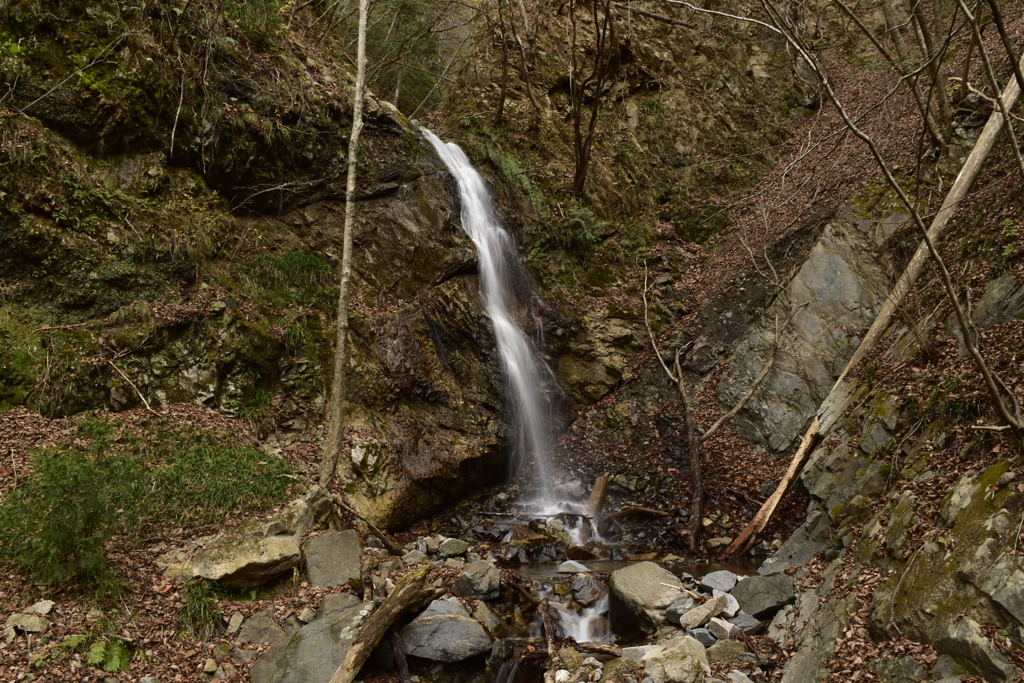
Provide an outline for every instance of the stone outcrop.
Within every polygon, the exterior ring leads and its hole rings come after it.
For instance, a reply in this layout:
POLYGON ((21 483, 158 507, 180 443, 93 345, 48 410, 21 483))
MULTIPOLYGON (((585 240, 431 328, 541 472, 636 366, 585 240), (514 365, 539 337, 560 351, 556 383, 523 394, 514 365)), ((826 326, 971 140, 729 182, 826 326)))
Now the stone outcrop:
POLYGON ((492 639, 478 622, 471 618, 458 600, 452 598, 445 600, 434 600, 427 609, 402 629, 400 634, 408 655, 439 662, 457 662, 483 655, 491 651, 492 639))

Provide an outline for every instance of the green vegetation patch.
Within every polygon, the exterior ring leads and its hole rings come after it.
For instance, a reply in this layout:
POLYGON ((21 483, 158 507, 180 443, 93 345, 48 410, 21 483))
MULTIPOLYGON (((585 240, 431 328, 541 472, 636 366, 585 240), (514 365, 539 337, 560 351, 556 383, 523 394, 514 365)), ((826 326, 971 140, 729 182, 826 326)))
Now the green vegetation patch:
POLYGON ((107 543, 116 537, 132 539, 163 529, 194 526, 219 522, 225 514, 264 510, 284 501, 292 469, 286 461, 264 454, 221 431, 179 424, 161 416, 130 425, 114 416, 86 416, 78 420, 67 439, 55 448, 41 449, 33 455, 33 473, 0 505, 0 559, 30 578, 49 585, 72 585, 81 589, 107 593, 117 586, 105 553, 107 543))

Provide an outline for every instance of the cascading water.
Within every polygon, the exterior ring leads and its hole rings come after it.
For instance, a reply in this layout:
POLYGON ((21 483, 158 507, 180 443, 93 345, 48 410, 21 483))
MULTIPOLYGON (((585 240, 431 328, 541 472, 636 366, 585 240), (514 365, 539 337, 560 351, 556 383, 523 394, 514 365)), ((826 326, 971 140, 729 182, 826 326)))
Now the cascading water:
POLYGON ((541 363, 528 337, 515 318, 516 305, 512 266, 519 263, 512 237, 498 222, 484 180, 474 168, 463 150, 454 143, 445 143, 429 130, 421 129, 422 134, 430 142, 457 182, 460 194, 462 227, 476 245, 484 304, 491 319, 514 407, 517 436, 516 452, 510 463, 511 474, 515 474, 525 465, 531 465, 540 488, 538 498, 551 507, 558 503, 552 499, 548 459, 550 419, 547 404, 540 391, 542 386, 541 363))

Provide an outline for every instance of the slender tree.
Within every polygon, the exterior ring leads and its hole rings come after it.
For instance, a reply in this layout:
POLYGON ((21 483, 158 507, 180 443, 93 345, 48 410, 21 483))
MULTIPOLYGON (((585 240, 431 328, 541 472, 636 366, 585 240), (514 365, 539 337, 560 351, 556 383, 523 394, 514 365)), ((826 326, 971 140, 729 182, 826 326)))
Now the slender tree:
POLYGON ((337 314, 338 328, 328 430, 319 476, 321 486, 328 489, 335 474, 344 428, 345 418, 344 409, 346 393, 347 338, 348 334, 348 287, 351 275, 352 225, 354 220, 358 141, 363 125, 362 115, 366 69, 366 34, 368 7, 368 0, 359 0, 359 21, 356 65, 357 69, 353 103, 352 126, 348 148, 346 196, 342 261, 337 314))

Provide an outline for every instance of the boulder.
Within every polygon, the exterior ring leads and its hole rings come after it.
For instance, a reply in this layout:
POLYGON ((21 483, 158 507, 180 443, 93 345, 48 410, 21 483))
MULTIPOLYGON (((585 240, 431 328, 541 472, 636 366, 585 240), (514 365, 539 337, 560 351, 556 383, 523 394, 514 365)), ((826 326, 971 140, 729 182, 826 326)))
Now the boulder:
POLYGON ((41 615, 35 614, 14 613, 6 620, 6 628, 14 628, 16 631, 26 633, 39 633, 45 631, 49 625, 49 621, 41 615))
POLYGON ((569 560, 560 564, 557 569, 558 573, 570 574, 585 573, 590 571, 587 567, 579 562, 571 560, 569 560))
POLYGON ((286 637, 285 631, 273 620, 266 615, 258 613, 246 619, 242 625, 238 635, 238 641, 242 643, 268 643, 272 645, 277 645, 285 641, 286 637))
POLYGON ((690 630, 696 628, 705 624, 713 617, 718 615, 727 606, 728 602, 724 595, 712 598, 703 604, 680 616, 679 624, 681 629, 690 630))
POLYGON ((357 605, 361 602, 358 597, 351 593, 327 594, 322 600, 318 609, 318 616, 322 617, 334 612, 338 612, 346 610, 357 605))
POLYGON ((574 575, 570 583, 570 587, 577 602, 584 606, 590 605, 601 597, 603 591, 603 587, 599 581, 591 574, 579 573, 574 575))
POLYGON ((304 626, 284 643, 272 648, 253 664, 249 673, 251 683, 327 683, 343 660, 360 628, 373 609, 373 603, 366 602, 349 608, 330 618, 320 618, 304 626))
POLYGON ((677 577, 653 562, 643 562, 614 571, 611 575, 609 583, 610 589, 610 616, 613 627, 617 631, 637 629, 646 633, 652 633, 665 621, 665 610, 679 598, 683 586, 677 577))
POLYGON ((630 658, 624 657, 620 657, 607 662, 603 667, 600 683, 624 683, 629 672, 642 666, 640 662, 630 658))
POLYGON ((651 678, 654 683, 703 683, 705 674, 710 674, 710 669, 704 646, 693 638, 684 636, 670 640, 659 645, 645 655, 642 661, 645 666, 645 674, 651 678))
POLYGON ((736 574, 727 570, 722 570, 709 573, 700 581, 701 588, 708 592, 712 592, 716 589, 726 594, 733 589, 737 584, 738 578, 736 574))
POLYGON ((721 662, 729 662, 741 656, 746 650, 742 642, 734 640, 720 640, 706 650, 706 654, 707 658, 710 663, 721 662))
POLYGON ((306 540, 305 556, 309 581, 312 586, 319 588, 329 588, 360 578, 360 563, 362 552, 362 545, 356 531, 350 529, 342 531, 329 531, 306 540))
POLYGON ((427 609, 401 630, 401 637, 408 655, 441 662, 456 662, 488 653, 492 648, 492 640, 481 625, 470 617, 460 603, 454 597, 447 600, 434 600, 427 609))
POLYGON ((739 614, 734 617, 727 620, 738 627, 748 635, 757 635, 763 630, 763 622, 748 614, 739 614))
POLYGON ((449 538, 443 541, 438 548, 438 553, 443 557, 455 557, 465 555, 469 548, 469 543, 460 539, 449 538))
POLYGON ((782 573, 748 577, 738 583, 732 591, 732 596, 738 601, 740 608, 746 613, 759 619, 766 619, 772 617, 779 609, 788 604, 794 602, 796 594, 792 577, 782 573))
POLYGON ((681 616, 692 609, 695 603, 691 596, 683 594, 683 596, 670 605, 666 610, 665 615, 665 619, 670 623, 678 625, 681 616))
POLYGON ((466 597, 487 600, 498 598, 500 592, 501 570, 490 563, 479 559, 466 565, 462 574, 451 587, 452 594, 459 597, 466 597))

